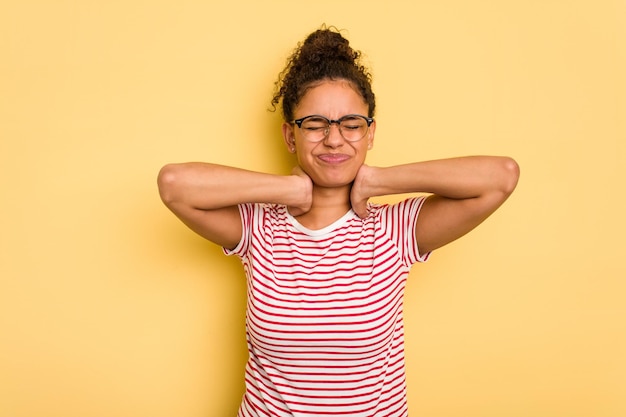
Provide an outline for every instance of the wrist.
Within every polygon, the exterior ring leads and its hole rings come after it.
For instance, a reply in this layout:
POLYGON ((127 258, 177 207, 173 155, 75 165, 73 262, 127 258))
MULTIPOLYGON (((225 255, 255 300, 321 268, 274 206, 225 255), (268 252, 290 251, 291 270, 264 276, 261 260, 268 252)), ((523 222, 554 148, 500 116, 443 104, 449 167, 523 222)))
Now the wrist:
POLYGON ((362 165, 358 172, 354 182, 354 187, 358 189, 359 195, 363 198, 367 198, 374 197, 379 195, 378 178, 378 172, 381 168, 366 165, 362 165))
POLYGON ((287 184, 285 189, 280 191, 280 198, 284 200, 280 203, 290 206, 295 206, 310 205, 312 197, 312 183, 309 177, 303 173, 295 173, 285 177, 287 184))

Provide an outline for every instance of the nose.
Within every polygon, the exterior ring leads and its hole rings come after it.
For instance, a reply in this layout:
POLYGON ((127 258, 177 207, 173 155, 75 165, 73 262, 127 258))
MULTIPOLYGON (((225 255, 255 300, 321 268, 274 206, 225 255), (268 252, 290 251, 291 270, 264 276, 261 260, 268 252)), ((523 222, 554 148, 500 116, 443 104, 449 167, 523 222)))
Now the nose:
POLYGON ((340 127, 338 122, 332 121, 329 125, 327 129, 327 133, 324 140, 324 145, 331 147, 337 147, 343 145, 344 139, 340 131, 340 127), (333 127, 334 124, 334 129, 333 127))

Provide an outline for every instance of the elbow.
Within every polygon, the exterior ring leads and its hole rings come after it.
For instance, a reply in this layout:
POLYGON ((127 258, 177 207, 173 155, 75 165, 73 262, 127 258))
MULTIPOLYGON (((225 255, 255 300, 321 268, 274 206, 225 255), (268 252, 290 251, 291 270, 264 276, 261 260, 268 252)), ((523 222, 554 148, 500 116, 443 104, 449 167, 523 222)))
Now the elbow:
POLYGON ((175 191, 177 188, 177 184, 179 176, 178 173, 178 164, 168 164, 160 169, 157 179, 157 183, 160 197, 164 204, 169 207, 175 200, 175 191))
POLYGON ((507 197, 512 194, 516 187, 519 179, 520 173, 520 169, 519 165, 513 158, 507 157, 503 157, 501 160, 501 172, 500 176, 501 182, 501 190, 503 194, 507 197))

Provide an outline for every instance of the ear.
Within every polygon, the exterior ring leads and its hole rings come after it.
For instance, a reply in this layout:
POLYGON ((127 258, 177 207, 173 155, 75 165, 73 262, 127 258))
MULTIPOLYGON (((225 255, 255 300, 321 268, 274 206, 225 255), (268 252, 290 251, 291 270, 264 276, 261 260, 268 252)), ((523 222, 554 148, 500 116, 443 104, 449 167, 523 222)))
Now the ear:
POLYGON ((284 122, 282 125, 282 132, 284 140, 287 146, 288 151, 291 153, 295 153, 296 150, 295 145, 295 134, 294 127, 291 123, 284 122))
POLYGON ((369 129, 367 136, 368 146, 368 150, 372 149, 374 144, 374 140, 376 127, 376 121, 374 120, 370 126, 369 129))

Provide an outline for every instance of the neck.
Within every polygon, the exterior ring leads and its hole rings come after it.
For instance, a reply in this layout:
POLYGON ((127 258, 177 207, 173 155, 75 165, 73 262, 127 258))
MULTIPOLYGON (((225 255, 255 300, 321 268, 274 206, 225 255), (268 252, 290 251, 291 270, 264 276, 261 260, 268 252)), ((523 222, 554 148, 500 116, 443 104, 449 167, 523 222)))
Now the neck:
POLYGON ((306 213, 297 217, 298 221, 304 226, 313 230, 320 229, 331 224, 346 214, 351 209, 350 196, 351 185, 337 188, 325 188, 314 185, 313 190, 313 201, 311 209, 306 213))

